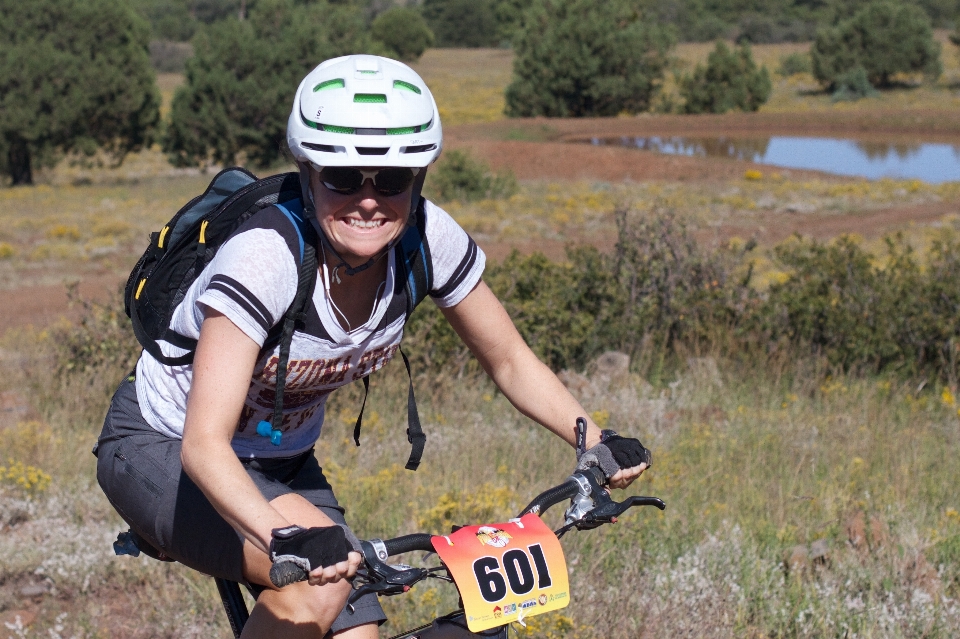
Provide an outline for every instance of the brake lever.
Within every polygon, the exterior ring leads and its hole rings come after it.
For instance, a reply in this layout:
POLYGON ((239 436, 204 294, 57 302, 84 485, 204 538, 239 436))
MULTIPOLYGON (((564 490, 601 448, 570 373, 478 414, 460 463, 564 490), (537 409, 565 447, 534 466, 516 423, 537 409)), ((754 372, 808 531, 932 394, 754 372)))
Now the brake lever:
POLYGON ((353 590, 348 598, 347 609, 351 615, 354 611, 354 603, 366 594, 373 593, 379 595, 388 596, 402 594, 409 591, 414 584, 427 577, 430 573, 424 568, 410 568, 402 571, 396 571, 374 582, 368 582, 353 590))
POLYGON ((354 611, 354 603, 363 596, 370 593, 387 596, 405 593, 416 583, 428 577, 430 573, 428 569, 411 567, 403 565, 399 568, 385 563, 387 553, 382 541, 377 540, 361 541, 361 548, 366 568, 361 568, 356 575, 361 579, 354 579, 354 589, 348 598, 346 609, 352 615, 354 611))
POLYGON ((653 497, 633 496, 621 502, 617 502, 607 498, 606 502, 598 506, 586 514, 576 525, 579 530, 591 529, 607 523, 615 523, 620 515, 633 506, 654 506, 661 510, 665 510, 665 504, 661 499, 653 497))

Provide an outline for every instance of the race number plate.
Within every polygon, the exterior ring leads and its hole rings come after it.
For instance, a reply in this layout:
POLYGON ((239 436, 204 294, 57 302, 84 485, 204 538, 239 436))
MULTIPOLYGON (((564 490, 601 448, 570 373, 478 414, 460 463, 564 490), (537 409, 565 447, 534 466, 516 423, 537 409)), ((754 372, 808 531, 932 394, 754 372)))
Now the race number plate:
POLYGON ((567 568, 559 540, 537 515, 529 514, 518 520, 490 525, 464 527, 447 536, 434 536, 431 542, 459 588, 469 629, 476 632, 565 607, 570 603, 567 568))

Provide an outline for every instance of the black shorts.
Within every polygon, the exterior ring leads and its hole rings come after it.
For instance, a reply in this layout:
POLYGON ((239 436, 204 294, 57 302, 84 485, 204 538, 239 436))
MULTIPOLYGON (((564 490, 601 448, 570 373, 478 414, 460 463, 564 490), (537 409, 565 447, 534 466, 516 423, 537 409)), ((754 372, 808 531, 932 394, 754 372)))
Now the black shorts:
MULTIPOLYGON (((122 383, 113 397, 98 443, 98 482, 112 505, 133 530, 168 557, 205 574, 246 584, 242 574, 242 538, 216 511, 201 491, 183 471, 180 458, 181 440, 165 436, 154 429, 143 419, 138 403, 135 385, 131 376, 122 383)), ((289 493, 299 494, 344 528, 349 539, 356 539, 345 523, 344 513, 311 450, 294 458, 253 460, 242 460, 248 474, 268 501, 289 493)), ((355 602, 355 613, 341 612, 331 628, 332 633, 371 622, 382 623, 386 618, 375 595, 370 594, 355 602)), ((263 590, 259 586, 248 584, 256 591, 263 590)))

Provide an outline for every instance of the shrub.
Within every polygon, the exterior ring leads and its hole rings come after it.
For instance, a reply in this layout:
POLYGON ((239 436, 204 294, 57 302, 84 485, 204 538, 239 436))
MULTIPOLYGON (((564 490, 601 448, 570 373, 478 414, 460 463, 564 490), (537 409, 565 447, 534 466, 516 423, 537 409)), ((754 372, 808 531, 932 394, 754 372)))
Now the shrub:
POLYGON ((778 70, 778 74, 785 77, 803 73, 812 73, 812 63, 809 54, 797 53, 791 53, 780 57, 780 65, 778 70))
POLYGON ((411 62, 418 60, 425 50, 433 44, 434 36, 423 17, 414 9, 402 7, 393 7, 376 17, 372 23, 371 34, 374 39, 382 43, 388 48, 390 56, 404 61, 411 62))
POLYGON ((731 110, 755 111, 768 99, 772 89, 771 79, 766 67, 756 68, 749 45, 745 44, 731 51, 722 41, 718 41, 705 66, 698 64, 693 73, 682 78, 680 84, 680 94, 685 99, 684 112, 689 113, 724 113, 731 110))
POLYGON ((34 164, 49 164, 62 152, 79 152, 91 157, 101 148, 119 162, 128 152, 140 149, 149 142, 159 118, 160 98, 147 52, 147 26, 126 4, 108 0, 0 0, 0 150, 7 151, 0 159, 0 169, 9 175, 13 184, 32 184, 34 164))
POLYGON ((937 78, 942 70, 940 59, 940 45, 934 39, 929 19, 922 9, 914 5, 881 0, 869 4, 858 11, 850 19, 840 22, 837 26, 821 29, 818 33, 811 51, 814 76, 828 90, 835 90, 842 75, 860 67, 864 69, 871 85, 878 87, 889 86, 893 75, 900 73, 921 72, 930 78, 937 78))
POLYGON ((423 15, 436 38, 436 45, 440 47, 465 47, 470 48, 496 46, 502 40, 498 26, 496 10, 493 0, 424 0, 422 7, 423 15))
POLYGON ((836 87, 832 96, 832 101, 855 101, 860 99, 877 95, 877 92, 870 83, 866 71, 861 65, 855 68, 842 74, 837 78, 836 87))
POLYGON ((248 20, 227 19, 201 29, 193 41, 194 55, 187 63, 185 84, 176 91, 163 148, 177 166, 200 165, 209 162, 228 164, 244 160, 256 165, 269 165, 284 156, 286 125, 293 94, 304 75, 324 59, 355 52, 378 50, 369 38, 361 15, 350 6, 328 6, 322 3, 300 6, 289 0, 260 0, 248 20))
POLYGON ((506 114, 515 117, 541 116, 560 117, 609 116, 623 112, 634 113, 646 110, 659 87, 668 61, 667 54, 673 43, 672 35, 652 21, 642 20, 633 3, 626 0, 610 0, 600 3, 589 0, 535 0, 525 13, 514 46, 513 80, 506 90, 506 114))
POLYGON ((471 157, 466 151, 452 150, 444 154, 443 158, 429 175, 429 189, 436 192, 439 201, 459 200, 464 201, 474 201, 486 198, 494 199, 512 196, 518 189, 516 179, 508 169, 493 175, 485 163, 471 157))

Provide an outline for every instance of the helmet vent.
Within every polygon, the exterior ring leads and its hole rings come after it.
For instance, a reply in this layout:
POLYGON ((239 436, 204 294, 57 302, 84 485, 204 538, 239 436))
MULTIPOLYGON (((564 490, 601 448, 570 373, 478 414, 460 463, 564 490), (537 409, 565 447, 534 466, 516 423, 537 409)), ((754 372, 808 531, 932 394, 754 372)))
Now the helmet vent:
POLYGON ((401 89, 413 92, 419 95, 422 93, 421 89, 415 85, 401 80, 394 80, 393 84, 393 88, 397 89, 401 89))
POLYGON ((390 147, 355 147, 358 154, 361 155, 371 156, 372 155, 386 155, 388 152, 390 147))
POLYGON ((354 131, 356 135, 385 135, 388 133, 388 129, 380 128, 358 128, 354 131))
POLYGON ((346 149, 341 146, 337 146, 305 142, 301 142, 301 146, 307 149, 317 151, 329 153, 345 153, 346 149))
POLYGON ((383 104, 387 103, 387 96, 384 94, 367 94, 359 93, 354 95, 354 103, 376 103, 383 104))
POLYGON ((420 153, 435 150, 438 146, 435 144, 429 144, 427 145, 422 145, 403 147, 399 150, 401 154, 420 153))
POLYGON ((345 88, 345 83, 344 79, 331 79, 318 84, 313 88, 313 92, 324 91, 322 90, 345 88))

